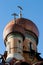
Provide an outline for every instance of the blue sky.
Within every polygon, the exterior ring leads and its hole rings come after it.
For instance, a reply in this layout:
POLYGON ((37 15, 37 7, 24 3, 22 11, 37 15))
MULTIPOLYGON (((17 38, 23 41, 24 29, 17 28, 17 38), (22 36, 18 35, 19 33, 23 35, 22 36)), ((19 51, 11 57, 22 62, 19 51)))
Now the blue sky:
POLYGON ((18 5, 22 6, 23 10, 22 14, 23 12, 23 17, 31 20, 36 24, 39 30, 39 43, 37 47, 39 53, 40 52, 41 53, 41 57, 43 57, 43 0, 0 0, 0 53, 3 54, 6 48, 5 47, 3 39, 3 32, 4 28, 9 21, 13 19, 13 16, 10 15, 15 12, 19 14, 19 9, 17 7, 18 5))

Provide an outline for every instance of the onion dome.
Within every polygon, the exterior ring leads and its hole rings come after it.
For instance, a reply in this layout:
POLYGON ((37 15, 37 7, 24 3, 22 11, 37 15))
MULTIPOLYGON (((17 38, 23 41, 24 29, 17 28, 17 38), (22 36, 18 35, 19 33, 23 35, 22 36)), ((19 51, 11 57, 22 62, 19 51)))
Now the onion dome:
POLYGON ((6 26, 4 30, 3 35, 4 41, 6 39, 7 35, 13 32, 20 32, 23 36, 25 33, 24 29, 30 31, 36 35, 38 39, 39 33, 37 26, 30 20, 23 18, 18 18, 17 20, 16 18, 16 23, 15 25, 15 20, 10 21, 6 26))

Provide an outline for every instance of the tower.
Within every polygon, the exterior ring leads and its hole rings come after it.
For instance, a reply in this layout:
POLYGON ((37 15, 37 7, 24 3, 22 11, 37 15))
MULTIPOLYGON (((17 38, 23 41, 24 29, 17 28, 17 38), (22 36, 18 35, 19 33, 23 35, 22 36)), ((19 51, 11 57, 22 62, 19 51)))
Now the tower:
MULTIPOLYGON (((39 32, 37 26, 30 20, 25 18, 22 18, 21 14, 22 15, 20 10, 20 18, 17 18, 17 19, 16 18, 12 20, 6 26, 3 33, 3 39, 4 39, 4 43, 6 47, 7 55, 5 54, 4 58, 5 58, 5 62, 6 62, 6 64, 8 64, 9 65, 10 64, 10 65, 16 65, 17 64, 17 65, 22 65, 23 63, 24 65, 26 64, 26 65, 35 65, 35 64, 40 64, 40 63, 43 63, 43 59, 39 55, 40 53, 38 53, 38 51, 37 52, 38 38, 39 38, 39 32), (39 63, 39 62, 41 62, 39 63), (17 63, 18 63, 18 64, 17 63)), ((16 15, 15 13, 14 15, 16 15)), ((20 8, 20 7, 19 7, 20 8)))

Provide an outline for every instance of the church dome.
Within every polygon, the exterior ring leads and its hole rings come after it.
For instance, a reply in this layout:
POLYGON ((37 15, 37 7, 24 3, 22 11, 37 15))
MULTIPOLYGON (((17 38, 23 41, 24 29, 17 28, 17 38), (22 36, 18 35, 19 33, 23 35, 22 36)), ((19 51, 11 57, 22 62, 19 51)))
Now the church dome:
POLYGON ((32 32, 38 37, 39 36, 39 32, 37 26, 30 20, 23 18, 18 18, 17 20, 16 18, 16 22, 15 24, 15 20, 11 20, 6 26, 4 30, 3 35, 4 41, 6 39, 7 35, 13 32, 18 32, 22 34, 23 36, 25 33, 24 29, 25 29, 32 32))

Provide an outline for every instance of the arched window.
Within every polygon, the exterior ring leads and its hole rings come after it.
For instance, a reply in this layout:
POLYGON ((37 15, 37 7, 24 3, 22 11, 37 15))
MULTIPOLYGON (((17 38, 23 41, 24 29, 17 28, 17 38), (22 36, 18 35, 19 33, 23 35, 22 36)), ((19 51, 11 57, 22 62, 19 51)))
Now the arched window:
POLYGON ((32 49, 32 42, 29 43, 30 48, 30 52, 32 49))
POLYGON ((16 47, 18 48, 16 48, 18 53, 22 53, 22 40, 20 39, 19 38, 16 44, 18 45, 16 47))

